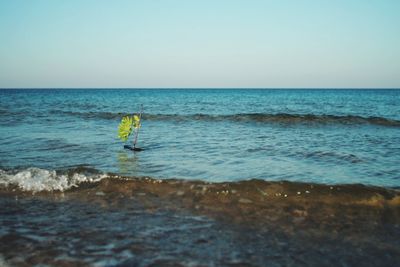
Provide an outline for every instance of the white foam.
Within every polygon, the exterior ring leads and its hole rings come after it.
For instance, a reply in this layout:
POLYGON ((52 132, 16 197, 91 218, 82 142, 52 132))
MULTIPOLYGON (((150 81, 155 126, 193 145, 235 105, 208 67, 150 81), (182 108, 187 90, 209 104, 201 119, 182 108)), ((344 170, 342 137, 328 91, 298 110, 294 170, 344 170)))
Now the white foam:
POLYGON ((13 185, 18 186, 21 190, 26 191, 38 192, 45 191, 64 191, 69 189, 73 187, 77 187, 80 183, 85 182, 96 182, 108 176, 105 174, 99 174, 87 175, 79 173, 74 173, 71 175, 57 174, 56 170, 49 170, 32 167, 27 169, 16 172, 7 172, 0 169, 0 185, 4 186, 8 186, 13 185))
POLYGON ((9 267, 9 266, 6 262, 1 254, 0 255, 0 267, 9 267))

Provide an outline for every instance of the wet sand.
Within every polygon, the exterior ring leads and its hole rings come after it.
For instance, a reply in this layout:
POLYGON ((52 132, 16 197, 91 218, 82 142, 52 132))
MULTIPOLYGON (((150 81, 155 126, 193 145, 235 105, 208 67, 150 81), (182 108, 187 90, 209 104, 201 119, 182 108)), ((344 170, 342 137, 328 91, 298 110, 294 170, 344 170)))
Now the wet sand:
POLYGON ((208 183, 197 181, 169 180, 159 180, 148 178, 120 178, 110 177, 96 183, 87 183, 66 192, 38 193, 21 192, 16 188, 0 188, 0 264, 11 266, 33 266, 41 264, 52 266, 397 266, 400 261, 400 194, 398 190, 358 185, 325 185, 285 182, 269 182, 254 180, 231 183, 208 183))

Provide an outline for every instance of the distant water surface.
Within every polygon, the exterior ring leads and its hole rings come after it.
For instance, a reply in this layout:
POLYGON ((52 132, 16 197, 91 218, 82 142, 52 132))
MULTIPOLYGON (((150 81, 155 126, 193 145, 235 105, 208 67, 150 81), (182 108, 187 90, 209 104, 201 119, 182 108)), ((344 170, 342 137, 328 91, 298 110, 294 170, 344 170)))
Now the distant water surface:
POLYGON ((391 187, 400 187, 400 90, 264 90, 224 89, 194 90, 184 89, 120 90, 90 89, 75 90, 63 89, 49 90, 0 90, 0 183, 27 183, 30 177, 40 174, 41 179, 51 179, 53 170, 65 170, 83 166, 127 176, 149 176, 157 178, 171 178, 198 179, 215 182, 244 180, 254 178, 269 180, 284 180, 336 184, 341 183, 358 183, 391 187), (144 117, 138 145, 146 150, 135 154, 123 149, 123 143, 117 139, 117 129, 122 115, 139 112, 140 104, 144 105, 144 117))

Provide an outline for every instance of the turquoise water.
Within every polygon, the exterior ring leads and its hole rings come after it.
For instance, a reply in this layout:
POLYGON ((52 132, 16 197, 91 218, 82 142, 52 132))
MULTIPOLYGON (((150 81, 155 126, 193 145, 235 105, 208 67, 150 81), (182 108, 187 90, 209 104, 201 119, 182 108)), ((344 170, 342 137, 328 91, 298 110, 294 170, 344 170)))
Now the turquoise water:
POLYGON ((86 167, 127 176, 148 176, 159 178, 199 179, 209 181, 235 181, 256 178, 268 180, 284 180, 336 184, 341 183, 358 183, 394 187, 400 187, 400 90, 246 90, 242 89, 188 90, 183 89, 169 90, 121 90, 76 90, 60 89, 56 90, 0 90, 0 159, 1 179, 35 168, 51 171, 86 167), (138 145, 145 151, 135 153, 123 149, 123 143, 117 139, 117 128, 123 114, 136 113, 140 108, 140 104, 144 105, 144 116, 138 145))

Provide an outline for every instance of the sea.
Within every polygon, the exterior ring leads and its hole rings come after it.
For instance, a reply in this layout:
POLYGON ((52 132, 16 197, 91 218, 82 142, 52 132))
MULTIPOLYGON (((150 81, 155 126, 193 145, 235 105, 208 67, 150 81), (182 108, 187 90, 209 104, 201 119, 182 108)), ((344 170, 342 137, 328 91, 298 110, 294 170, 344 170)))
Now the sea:
POLYGON ((1 89, 0 94, 0 267, 84 266, 97 267, 204 266, 398 266, 400 253, 400 90, 248 89, 1 89), (125 143, 118 138, 118 128, 123 116, 138 114, 143 107, 142 120, 137 142, 138 151, 125 150, 124 145, 133 145, 133 134, 125 143))
POLYGON ((0 94, 0 186, 15 185, 23 190, 36 191, 67 190, 83 181, 98 180, 108 173, 129 177, 150 177, 158 179, 181 179, 220 182, 259 179, 270 181, 308 182, 326 184, 359 184, 400 188, 400 90, 366 89, 143 89, 1 89, 0 94), (137 144, 144 151, 136 152, 124 149, 125 144, 132 144, 133 136, 125 143, 118 139, 118 126, 123 116, 137 114, 141 108, 143 104, 143 116, 137 144))

